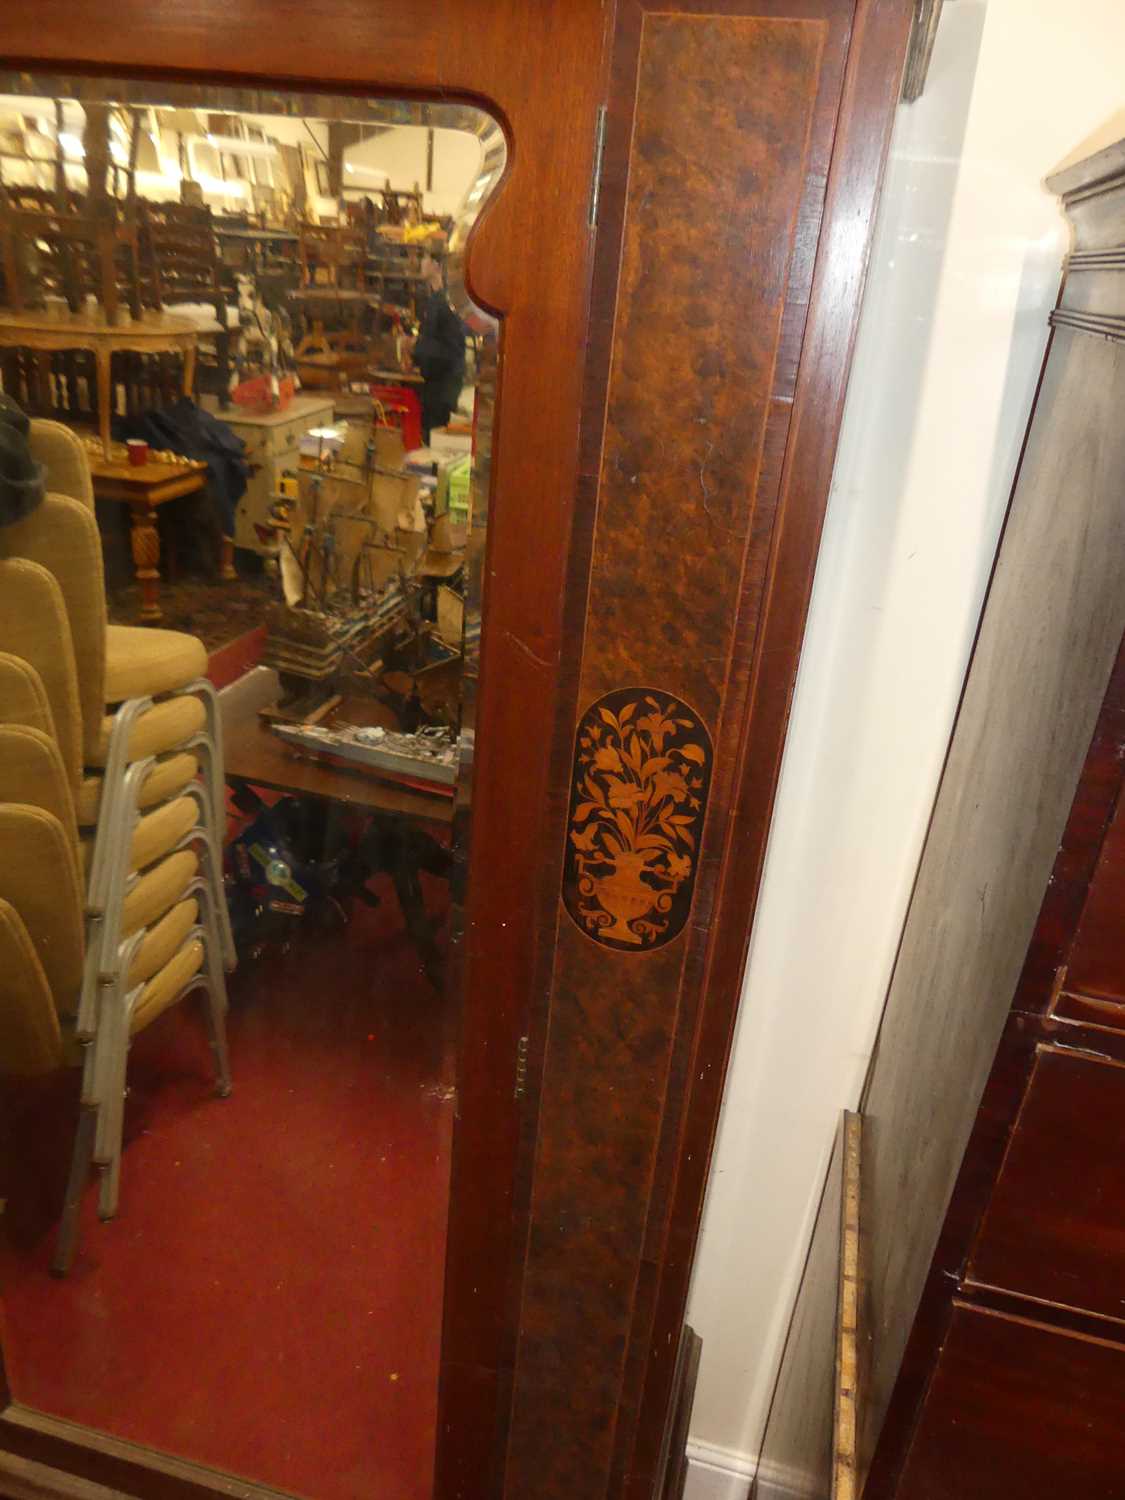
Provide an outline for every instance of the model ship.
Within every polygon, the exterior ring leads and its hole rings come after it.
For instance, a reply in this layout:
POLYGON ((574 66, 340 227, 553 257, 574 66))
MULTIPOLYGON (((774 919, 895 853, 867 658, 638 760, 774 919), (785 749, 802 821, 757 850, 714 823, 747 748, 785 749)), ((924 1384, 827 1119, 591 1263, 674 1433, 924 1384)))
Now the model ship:
POLYGON ((339 725, 333 728, 303 724, 278 724, 273 731, 287 743, 307 752, 330 755, 362 766, 390 778, 422 784, 431 788, 452 791, 457 777, 457 742, 449 731, 435 726, 408 734, 380 728, 339 725))
POLYGON ((261 711, 277 735, 295 749, 345 760, 376 775, 403 778, 430 788, 451 790, 455 781, 466 624, 461 583, 462 550, 454 546, 450 516, 425 505, 423 478, 407 469, 401 433, 390 426, 353 424, 309 433, 315 451, 306 456, 294 493, 276 499, 272 524, 278 536, 282 598, 268 610, 264 662, 279 672, 283 702, 261 711), (347 698, 355 694, 381 704, 391 727, 376 729, 331 722, 333 711, 347 712, 347 698))

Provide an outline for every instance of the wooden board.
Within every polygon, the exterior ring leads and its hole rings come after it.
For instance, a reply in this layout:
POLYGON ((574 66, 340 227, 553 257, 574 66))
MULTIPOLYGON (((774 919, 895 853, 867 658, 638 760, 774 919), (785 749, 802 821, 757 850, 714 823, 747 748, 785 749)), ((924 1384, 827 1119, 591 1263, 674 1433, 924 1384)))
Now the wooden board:
POLYGON ((859 1493, 857 1434, 869 1352, 869 1329, 864 1315, 866 1302, 861 1221, 863 1127, 862 1116, 846 1111, 842 1122, 841 1203, 838 1236, 837 1313, 835 1331, 835 1372, 831 1500, 856 1500, 859 1493))

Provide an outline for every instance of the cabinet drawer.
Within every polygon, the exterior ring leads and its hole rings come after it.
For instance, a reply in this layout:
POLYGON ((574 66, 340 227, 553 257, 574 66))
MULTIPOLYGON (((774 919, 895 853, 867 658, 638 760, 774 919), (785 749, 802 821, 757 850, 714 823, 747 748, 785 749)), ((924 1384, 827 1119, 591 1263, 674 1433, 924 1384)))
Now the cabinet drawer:
POLYGON ((1125 1312, 1125 1067, 1088 1054, 1041 1047, 967 1272, 966 1282, 1000 1288, 1044 1303, 1067 1306, 1120 1320, 1125 1312))
POLYGON ((1097 1340, 955 1304, 951 1326, 925 1400, 906 1465, 895 1494, 905 1500, 1079 1500, 1113 1500, 1121 1495, 1121 1434, 1125 1427, 1125 1348, 1108 1338, 1097 1340))

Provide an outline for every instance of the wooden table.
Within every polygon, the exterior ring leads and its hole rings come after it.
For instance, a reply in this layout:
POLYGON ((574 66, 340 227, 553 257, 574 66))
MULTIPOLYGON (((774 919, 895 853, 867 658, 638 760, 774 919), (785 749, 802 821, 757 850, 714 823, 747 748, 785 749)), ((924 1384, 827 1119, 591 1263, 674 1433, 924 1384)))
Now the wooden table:
MULTIPOLYGON (((158 602, 160 543, 155 513, 161 504, 201 490, 206 485, 207 469, 205 464, 193 461, 185 466, 151 461, 141 466, 102 459, 91 461, 91 475, 96 499, 126 503, 130 507, 132 555, 142 596, 140 619, 143 623, 158 622, 163 616, 158 602)), ((233 566, 233 541, 225 536, 221 539, 220 578, 232 581, 237 576, 233 566)))
MULTIPOLYGON (((381 871, 390 877, 402 912, 405 927, 417 949, 422 966, 439 992, 444 983, 444 960, 426 907, 420 871, 434 872, 434 858, 450 863, 450 832, 454 814, 454 796, 415 790, 395 782, 381 780, 359 767, 330 765, 283 743, 260 719, 257 708, 276 701, 279 683, 273 670, 259 667, 224 691, 220 698, 226 778, 227 782, 323 799, 338 806, 342 804, 366 816, 368 829, 376 833, 376 845, 393 853, 372 866, 371 874, 381 871)), ((372 698, 348 697, 326 718, 325 723, 380 724, 393 728, 393 713, 372 698)))
POLYGON ((93 354, 96 363, 99 431, 107 460, 110 452, 111 390, 111 360, 113 352, 180 353, 183 358, 183 391, 190 396, 194 382, 198 330, 189 320, 161 312, 147 312, 139 321, 126 316, 122 321, 108 323, 101 309, 92 314, 71 314, 66 309, 17 312, 0 308, 0 347, 18 347, 47 352, 88 348, 93 354))
MULTIPOLYGON (((264 694, 248 679, 225 691, 221 700, 225 769, 227 781, 351 804, 360 809, 449 827, 453 820, 455 797, 417 790, 389 780, 381 780, 361 768, 330 764, 294 749, 272 733, 259 715, 258 708, 276 700, 277 688, 273 674, 261 669, 249 675, 265 684, 264 694)), ((326 721, 329 728, 335 722, 387 725, 386 710, 374 698, 346 698, 326 721)))

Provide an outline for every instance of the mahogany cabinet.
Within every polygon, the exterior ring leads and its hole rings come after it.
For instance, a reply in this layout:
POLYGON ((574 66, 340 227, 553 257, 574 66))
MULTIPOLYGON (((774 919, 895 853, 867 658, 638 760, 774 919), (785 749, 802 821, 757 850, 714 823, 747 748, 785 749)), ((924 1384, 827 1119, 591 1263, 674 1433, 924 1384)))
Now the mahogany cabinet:
POLYGON ((960 1169, 866 1493, 921 1500, 939 1497, 1119 1495, 1125 1488, 1120 1435, 1125 1419, 1125 795, 1125 647, 1123 643, 1077 791, 1018 987, 960 1169))
POLYGON ((872 1500, 1009 1494, 1110 1496, 1125 1493, 1120 1433, 1125 1412, 1125 992, 1125 613, 1121 585, 1125 543, 1125 450, 1115 412, 1124 392, 1125 144, 1119 143, 1050 179, 1075 232, 1008 520, 865 1097, 875 1164, 867 1193, 873 1377, 866 1432, 875 1449, 865 1494, 872 1500), (916 964, 924 943, 911 935, 916 912, 940 936, 926 940, 939 972, 927 981, 916 964), (943 869, 932 864, 935 842, 949 826, 962 834, 943 869), (966 835, 966 818, 984 831, 966 835))
MULTIPOLYGON (((706 1174, 832 464, 877 193, 910 29, 911 0, 488 0, 207 0, 154 7, 149 0, 8 0, 0 20, 0 47, 11 71, 222 83, 240 89, 462 99, 492 112, 509 137, 509 170, 469 244, 468 287, 502 322, 473 791, 436 1490, 441 1497, 646 1497, 661 1478, 665 1423, 706 1174), (572 790, 590 774, 591 744, 630 720, 649 745, 674 741, 692 775, 673 876, 658 902, 624 858, 613 881, 592 873, 581 844, 591 817, 572 790)), ((31 1420, 13 1401, 0 1417, 0 1448, 138 1496, 213 1495, 213 1479, 31 1420)))
MULTIPOLYGON (((983 1500, 998 1496, 1125 1495, 1125 1155, 1125 591, 1125 437, 1116 413, 1125 394, 1125 142, 1051 178, 1074 236, 1003 531, 863 1091, 858 1316, 860 1351, 847 1397, 856 1399, 856 1494, 867 1500, 983 1500)), ((776 1384, 755 1496, 836 1494, 831 1477, 837 1262, 832 1252, 839 1188, 830 1175, 776 1384)))

